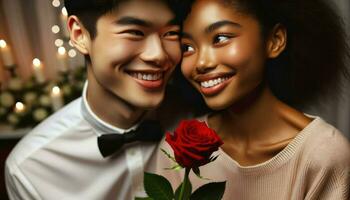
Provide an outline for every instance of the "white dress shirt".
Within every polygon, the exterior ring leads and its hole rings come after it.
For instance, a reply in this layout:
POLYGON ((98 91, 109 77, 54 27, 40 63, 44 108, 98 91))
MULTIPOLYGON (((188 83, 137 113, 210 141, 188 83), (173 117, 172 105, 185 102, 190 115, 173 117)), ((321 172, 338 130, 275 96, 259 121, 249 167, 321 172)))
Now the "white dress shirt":
MULTIPOLYGON (((134 199, 135 196, 144 196, 143 181, 143 172, 150 164, 151 157, 158 145, 154 143, 135 143, 125 146, 115 154, 107 158, 103 158, 98 148, 97 139, 99 135, 111 133, 122 134, 130 130, 126 130, 115 127, 103 121, 92 112, 86 100, 86 83, 82 97, 72 102, 54 114, 36 127, 19 142, 9 156, 6 162, 5 172, 6 186, 10 199, 15 200, 19 199, 52 200, 103 200, 114 199, 123 200, 134 199)), ((137 125, 131 128, 135 129, 137 125)))

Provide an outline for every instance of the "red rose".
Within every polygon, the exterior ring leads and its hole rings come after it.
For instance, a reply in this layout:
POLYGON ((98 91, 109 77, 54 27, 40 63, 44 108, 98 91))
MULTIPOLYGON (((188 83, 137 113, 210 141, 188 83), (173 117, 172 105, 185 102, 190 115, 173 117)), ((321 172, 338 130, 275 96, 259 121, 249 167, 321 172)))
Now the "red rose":
POLYGON ((168 131, 166 135, 166 140, 173 150, 175 155, 175 158, 179 165, 186 168, 197 168, 210 162, 211 160, 211 154, 219 148, 223 143, 219 136, 203 122, 199 122, 198 120, 182 120, 172 136, 168 131))

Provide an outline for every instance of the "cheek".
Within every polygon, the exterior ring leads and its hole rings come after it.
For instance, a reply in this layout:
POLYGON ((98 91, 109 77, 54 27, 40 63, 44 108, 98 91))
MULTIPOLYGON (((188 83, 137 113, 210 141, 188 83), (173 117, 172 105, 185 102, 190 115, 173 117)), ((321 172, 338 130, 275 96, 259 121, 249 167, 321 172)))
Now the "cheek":
POLYGON ((193 72, 195 69, 195 55, 191 55, 193 56, 185 57, 183 59, 181 65, 181 69, 182 73, 186 79, 191 80, 191 76, 193 72))
POLYGON ((180 63, 181 57, 181 51, 180 42, 174 41, 164 41, 163 43, 163 47, 165 51, 169 57, 169 58, 174 65, 174 66, 180 63))
POLYGON ((225 48, 220 48, 217 52, 216 56, 219 62, 224 65, 232 67, 238 70, 243 67, 249 62, 251 55, 249 51, 250 50, 244 49, 244 45, 242 45, 238 43, 234 43, 230 45, 229 45, 225 48))
POLYGON ((141 45, 139 42, 127 41, 128 40, 107 39, 107 38, 103 40, 97 40, 94 44, 92 50, 93 50, 92 55, 93 61, 96 66, 104 66, 102 67, 110 66, 114 65, 113 66, 122 64, 128 61, 134 57, 138 54, 138 49, 140 49, 141 45))

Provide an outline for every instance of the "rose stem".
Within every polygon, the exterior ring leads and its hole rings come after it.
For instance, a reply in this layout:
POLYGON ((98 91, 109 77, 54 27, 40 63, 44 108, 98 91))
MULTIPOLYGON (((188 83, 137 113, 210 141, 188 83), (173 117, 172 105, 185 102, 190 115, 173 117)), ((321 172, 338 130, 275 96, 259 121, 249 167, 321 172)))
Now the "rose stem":
POLYGON ((184 200, 183 198, 185 187, 186 186, 189 179, 189 175, 191 168, 185 168, 185 174, 181 189, 180 191, 179 200, 184 200))

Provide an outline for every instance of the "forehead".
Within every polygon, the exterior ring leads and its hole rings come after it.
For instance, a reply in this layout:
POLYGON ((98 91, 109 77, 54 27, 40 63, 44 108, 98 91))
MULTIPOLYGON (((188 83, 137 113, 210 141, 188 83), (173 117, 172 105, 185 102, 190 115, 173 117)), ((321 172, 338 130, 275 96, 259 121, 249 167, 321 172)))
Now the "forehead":
POLYGON ((216 0, 197 0, 193 5, 191 12, 184 22, 184 31, 187 32, 195 29, 202 28, 209 25, 219 21, 231 21, 240 24, 244 24, 254 19, 250 15, 244 14, 237 9, 232 5, 216 0))
POLYGON ((118 5, 113 11, 106 15, 112 17, 117 18, 126 17, 131 17, 151 22, 153 24, 159 24, 167 22, 171 20, 175 17, 175 15, 164 1, 160 0, 130 0, 126 1, 123 1, 120 3, 118 5))

